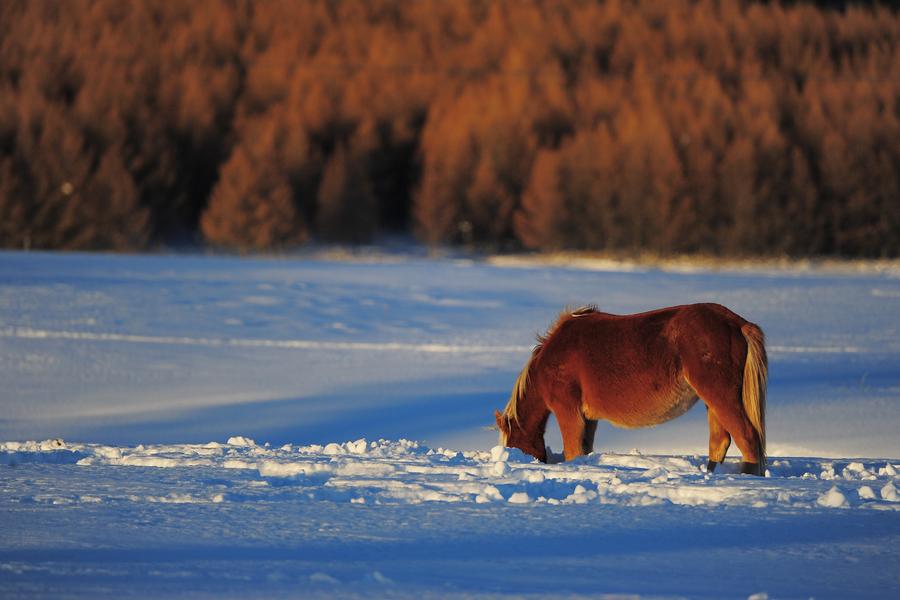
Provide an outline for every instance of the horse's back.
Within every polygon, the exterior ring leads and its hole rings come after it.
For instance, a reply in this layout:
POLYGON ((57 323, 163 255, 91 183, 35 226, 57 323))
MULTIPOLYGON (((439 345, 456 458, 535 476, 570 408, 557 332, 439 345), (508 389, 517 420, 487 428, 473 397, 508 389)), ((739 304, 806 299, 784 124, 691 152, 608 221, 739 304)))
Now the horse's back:
POLYGON ((602 343, 608 346, 599 350, 606 354, 613 350, 617 353, 655 354, 664 348, 674 351, 679 342, 729 335, 739 330, 747 321, 721 304, 703 303, 669 307, 646 312, 627 315, 619 315, 597 311, 574 314, 560 324, 552 337, 558 337, 562 345, 577 345, 579 352, 597 352, 596 345, 602 343))
POLYGON ((694 404, 698 396, 685 377, 685 368, 696 369, 710 361, 743 361, 743 356, 731 356, 735 335, 740 335, 740 328, 746 321, 725 307, 714 304, 695 304, 667 308, 630 315, 591 312, 574 315, 560 323, 546 342, 542 358, 548 391, 554 390, 558 402, 579 403, 587 417, 594 419, 605 419, 620 426, 638 427, 658 424, 680 415, 694 404))

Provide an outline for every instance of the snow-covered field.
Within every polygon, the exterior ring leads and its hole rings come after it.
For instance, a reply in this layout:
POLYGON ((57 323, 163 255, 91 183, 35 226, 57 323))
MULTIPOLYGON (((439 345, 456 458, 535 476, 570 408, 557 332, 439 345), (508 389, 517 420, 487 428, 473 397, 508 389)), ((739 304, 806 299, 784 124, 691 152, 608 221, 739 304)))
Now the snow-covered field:
MULTIPOLYGON (((848 270, 825 269, 659 270, 597 262, 566 266, 397 255, 362 256, 349 261, 0 253, 0 597, 19 597, 534 597, 900 598, 900 272, 895 268, 848 270), (653 430, 622 430, 600 425, 595 454, 571 463, 539 465, 517 451, 495 448, 492 411, 503 406, 535 338, 563 307, 590 303, 621 313, 696 301, 718 301, 765 328, 770 355, 769 424, 770 477, 738 476, 736 450, 721 474, 705 475, 706 417, 702 407, 653 430)), ((553 422, 547 442, 558 451, 561 445, 553 422)))

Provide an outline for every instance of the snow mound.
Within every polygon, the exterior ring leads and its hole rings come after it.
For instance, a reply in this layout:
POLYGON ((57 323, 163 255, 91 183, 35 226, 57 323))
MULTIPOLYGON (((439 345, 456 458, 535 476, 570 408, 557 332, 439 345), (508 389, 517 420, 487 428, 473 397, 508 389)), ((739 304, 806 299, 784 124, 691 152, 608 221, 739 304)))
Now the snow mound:
POLYGON ((837 486, 833 486, 830 490, 818 498, 817 503, 822 506, 833 508, 843 508, 848 506, 848 501, 844 494, 839 490, 837 486))
POLYGON ((0 443, 0 465, 47 462, 69 464, 74 468, 135 467, 165 469, 203 469, 202 475, 226 483, 227 494, 213 490, 198 496, 177 493, 158 497, 120 498, 112 492, 91 494, 89 498, 53 498, 54 502, 102 502, 126 500, 160 503, 224 503, 292 493, 303 501, 369 504, 417 504, 430 502, 482 504, 503 503, 533 507, 591 503, 628 506, 677 505, 691 506, 728 505, 755 508, 778 506, 801 510, 833 508, 900 510, 896 485, 897 469, 889 462, 864 460, 840 461, 803 458, 777 458, 770 465, 770 478, 737 475, 737 464, 725 463, 720 474, 706 474, 700 457, 629 454, 592 454, 567 463, 543 464, 517 450, 497 446, 488 451, 432 450, 412 440, 359 440, 321 445, 271 447, 237 435, 225 443, 152 445, 128 447, 67 443, 61 440, 0 443))
POLYGON ((51 463, 58 464, 75 463, 84 458, 85 454, 67 447, 64 441, 60 439, 53 439, 40 442, 10 442, 0 443, 0 465, 14 466, 23 463, 51 463))

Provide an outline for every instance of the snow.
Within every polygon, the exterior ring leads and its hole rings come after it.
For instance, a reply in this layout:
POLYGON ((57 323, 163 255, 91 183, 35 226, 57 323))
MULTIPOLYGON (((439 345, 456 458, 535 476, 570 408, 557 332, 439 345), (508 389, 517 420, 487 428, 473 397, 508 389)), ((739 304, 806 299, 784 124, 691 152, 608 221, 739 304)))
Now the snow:
POLYGON ((848 506, 847 499, 837 486, 832 486, 827 492, 819 497, 817 501, 818 504, 825 507, 836 508, 843 508, 848 506))
POLYGON ((896 488, 893 482, 889 480, 881 489, 881 496, 885 501, 892 502, 900 502, 896 488))
MULTIPOLYGON (((900 596, 898 468, 900 464, 900 273, 890 268, 751 268, 713 271, 703 266, 647 267, 593 261, 557 265, 523 261, 391 256, 334 261, 313 258, 245 259, 190 256, 125 256, 0 253, 0 597, 395 597, 883 598, 900 596), (563 307, 592 303, 617 313, 697 301, 720 301, 765 328, 770 357, 768 474, 763 478, 741 475, 735 449, 713 475, 706 473, 706 416, 700 407, 657 429, 622 430, 601 424, 594 454, 566 463, 551 449, 551 464, 540 464, 518 450, 498 447, 492 410, 502 407, 535 339, 563 307)), ((558 451, 561 445, 553 422, 546 442, 558 451)))

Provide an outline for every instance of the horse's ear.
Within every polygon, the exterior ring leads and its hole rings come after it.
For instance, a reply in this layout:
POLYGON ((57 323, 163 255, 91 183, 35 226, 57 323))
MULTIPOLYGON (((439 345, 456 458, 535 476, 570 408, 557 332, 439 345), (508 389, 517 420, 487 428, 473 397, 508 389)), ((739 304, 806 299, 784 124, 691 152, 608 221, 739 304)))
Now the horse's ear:
POLYGON ((495 417, 498 427, 503 433, 508 435, 509 431, 508 420, 497 410, 495 410, 495 417))

